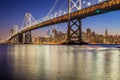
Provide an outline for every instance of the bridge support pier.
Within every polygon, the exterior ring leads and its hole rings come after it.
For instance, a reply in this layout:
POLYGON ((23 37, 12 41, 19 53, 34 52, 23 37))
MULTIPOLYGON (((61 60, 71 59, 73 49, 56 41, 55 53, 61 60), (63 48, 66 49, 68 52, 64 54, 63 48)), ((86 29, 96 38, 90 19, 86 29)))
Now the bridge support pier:
POLYGON ((23 43, 23 34, 19 34, 18 37, 18 43, 21 44, 23 43))
POLYGON ((28 44, 32 43, 31 31, 29 31, 25 33, 24 37, 25 39, 24 40, 24 44, 28 44))
POLYGON ((8 43, 17 44, 18 42, 18 36, 15 37, 8 42, 8 43))
POLYGON ((28 31, 28 32, 20 34, 17 36, 13 38, 9 41, 9 43, 16 44, 28 44, 32 43, 31 31, 28 31))
POLYGON ((79 17, 73 18, 75 19, 71 18, 71 12, 78 11, 76 10, 81 10, 82 5, 81 7, 82 3, 81 0, 68 0, 68 25, 67 38, 67 43, 70 44, 68 43, 73 44, 85 44, 82 39, 82 31, 81 22, 81 18, 79 17))
POLYGON ((68 29, 67 38, 67 42, 69 43, 73 42, 71 43, 79 43, 83 42, 82 39, 82 32, 81 23, 81 19, 71 20, 72 19, 68 20, 68 29))

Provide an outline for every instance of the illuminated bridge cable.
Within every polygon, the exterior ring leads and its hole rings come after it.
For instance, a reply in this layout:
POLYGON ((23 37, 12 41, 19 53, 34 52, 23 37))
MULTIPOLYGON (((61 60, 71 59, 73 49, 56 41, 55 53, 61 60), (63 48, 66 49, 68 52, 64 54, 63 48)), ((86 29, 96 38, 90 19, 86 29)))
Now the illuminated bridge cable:
POLYGON ((22 28, 27 27, 29 27, 35 24, 36 20, 34 18, 31 13, 26 13, 24 18, 22 28))
MULTIPOLYGON (((67 0, 64 0, 63 4, 62 4, 58 10, 59 13, 60 11, 64 6, 67 0)), ((55 25, 55 29, 57 29, 58 25, 56 23, 55 25)))
POLYGON ((48 13, 47 16, 51 14, 52 10, 53 11, 59 0, 56 0, 56 1, 48 13))
MULTIPOLYGON (((63 4, 61 6, 58 11, 59 13, 61 10, 64 6, 67 0, 64 0, 63 4)), ((56 23, 54 26, 54 29, 58 30, 57 29, 58 25, 56 23)))
POLYGON ((64 0, 63 4, 61 6, 58 11, 58 12, 62 9, 65 4, 67 0, 64 0))

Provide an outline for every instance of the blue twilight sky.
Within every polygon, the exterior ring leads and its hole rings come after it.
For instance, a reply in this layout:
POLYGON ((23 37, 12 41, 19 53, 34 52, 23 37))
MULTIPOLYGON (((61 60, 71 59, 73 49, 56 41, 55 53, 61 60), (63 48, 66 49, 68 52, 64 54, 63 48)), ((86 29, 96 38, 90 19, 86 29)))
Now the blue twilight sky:
MULTIPOLYGON (((1 0, 0 3, 0 38, 5 39, 7 38, 8 34, 8 33, 10 29, 15 24, 19 25, 19 27, 22 26, 25 13, 28 12, 30 12, 35 19, 38 20, 39 20, 48 14, 49 11, 55 2, 57 0, 1 0)), ((110 34, 116 34, 120 35, 120 11, 117 11, 113 12, 92 17, 86 18, 82 20, 82 23, 83 31, 87 30, 85 29, 87 28, 91 28, 93 32, 94 31, 99 34, 104 34, 105 28, 107 27, 110 34)), ((42 28, 44 29, 35 30, 37 31, 33 34, 37 33, 37 35, 44 34, 42 33, 46 34, 46 31, 52 28, 42 28)), ((57 29, 59 30, 66 31, 67 27, 67 24, 59 24, 58 26, 57 24, 57 29)), ((58 5, 53 12, 57 11, 64 1, 65 0, 59 0, 58 4, 56 5, 58 5)), ((67 10, 67 1, 65 5, 62 9, 63 10, 67 10)), ((54 24, 53 28, 55 26, 54 24)))

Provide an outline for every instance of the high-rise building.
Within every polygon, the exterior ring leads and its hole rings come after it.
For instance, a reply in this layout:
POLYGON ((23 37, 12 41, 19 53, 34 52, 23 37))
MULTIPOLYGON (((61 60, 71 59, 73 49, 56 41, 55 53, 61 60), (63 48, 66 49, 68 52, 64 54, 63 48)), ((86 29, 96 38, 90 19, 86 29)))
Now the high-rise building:
POLYGON ((89 27, 87 30, 86 28, 87 38, 87 42, 90 43, 91 41, 91 29, 89 27))
POLYGON ((107 26, 105 32, 104 42, 105 44, 109 43, 108 38, 108 33, 107 26))
POLYGON ((107 26, 105 32, 105 36, 107 39, 108 35, 107 26))
POLYGON ((53 36, 52 35, 50 31, 49 29, 47 32, 48 37, 49 36, 53 36))
POLYGON ((54 35, 52 35, 53 37, 57 36, 57 30, 55 28, 52 30, 52 34, 54 35))

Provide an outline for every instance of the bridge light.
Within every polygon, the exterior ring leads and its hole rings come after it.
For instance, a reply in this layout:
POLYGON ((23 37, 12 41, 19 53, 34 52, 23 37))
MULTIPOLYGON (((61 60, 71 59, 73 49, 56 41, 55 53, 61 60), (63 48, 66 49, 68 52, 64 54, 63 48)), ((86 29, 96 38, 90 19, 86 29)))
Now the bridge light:
POLYGON ((84 4, 87 2, 83 1, 84 4))
POLYGON ((66 14, 65 10, 63 14, 66 14))
POLYGON ((59 12, 62 13, 62 11, 59 12))
POLYGON ((54 17, 57 17, 57 12, 55 12, 54 17))
POLYGON ((103 0, 98 0, 98 2, 103 2, 103 0))
POLYGON ((61 13, 59 13, 59 16, 61 16, 61 13))
POLYGON ((98 9, 97 8, 96 13, 101 13, 101 11, 102 10, 98 9))
POLYGON ((91 3, 89 2, 86 4, 89 6, 91 6, 91 3))

